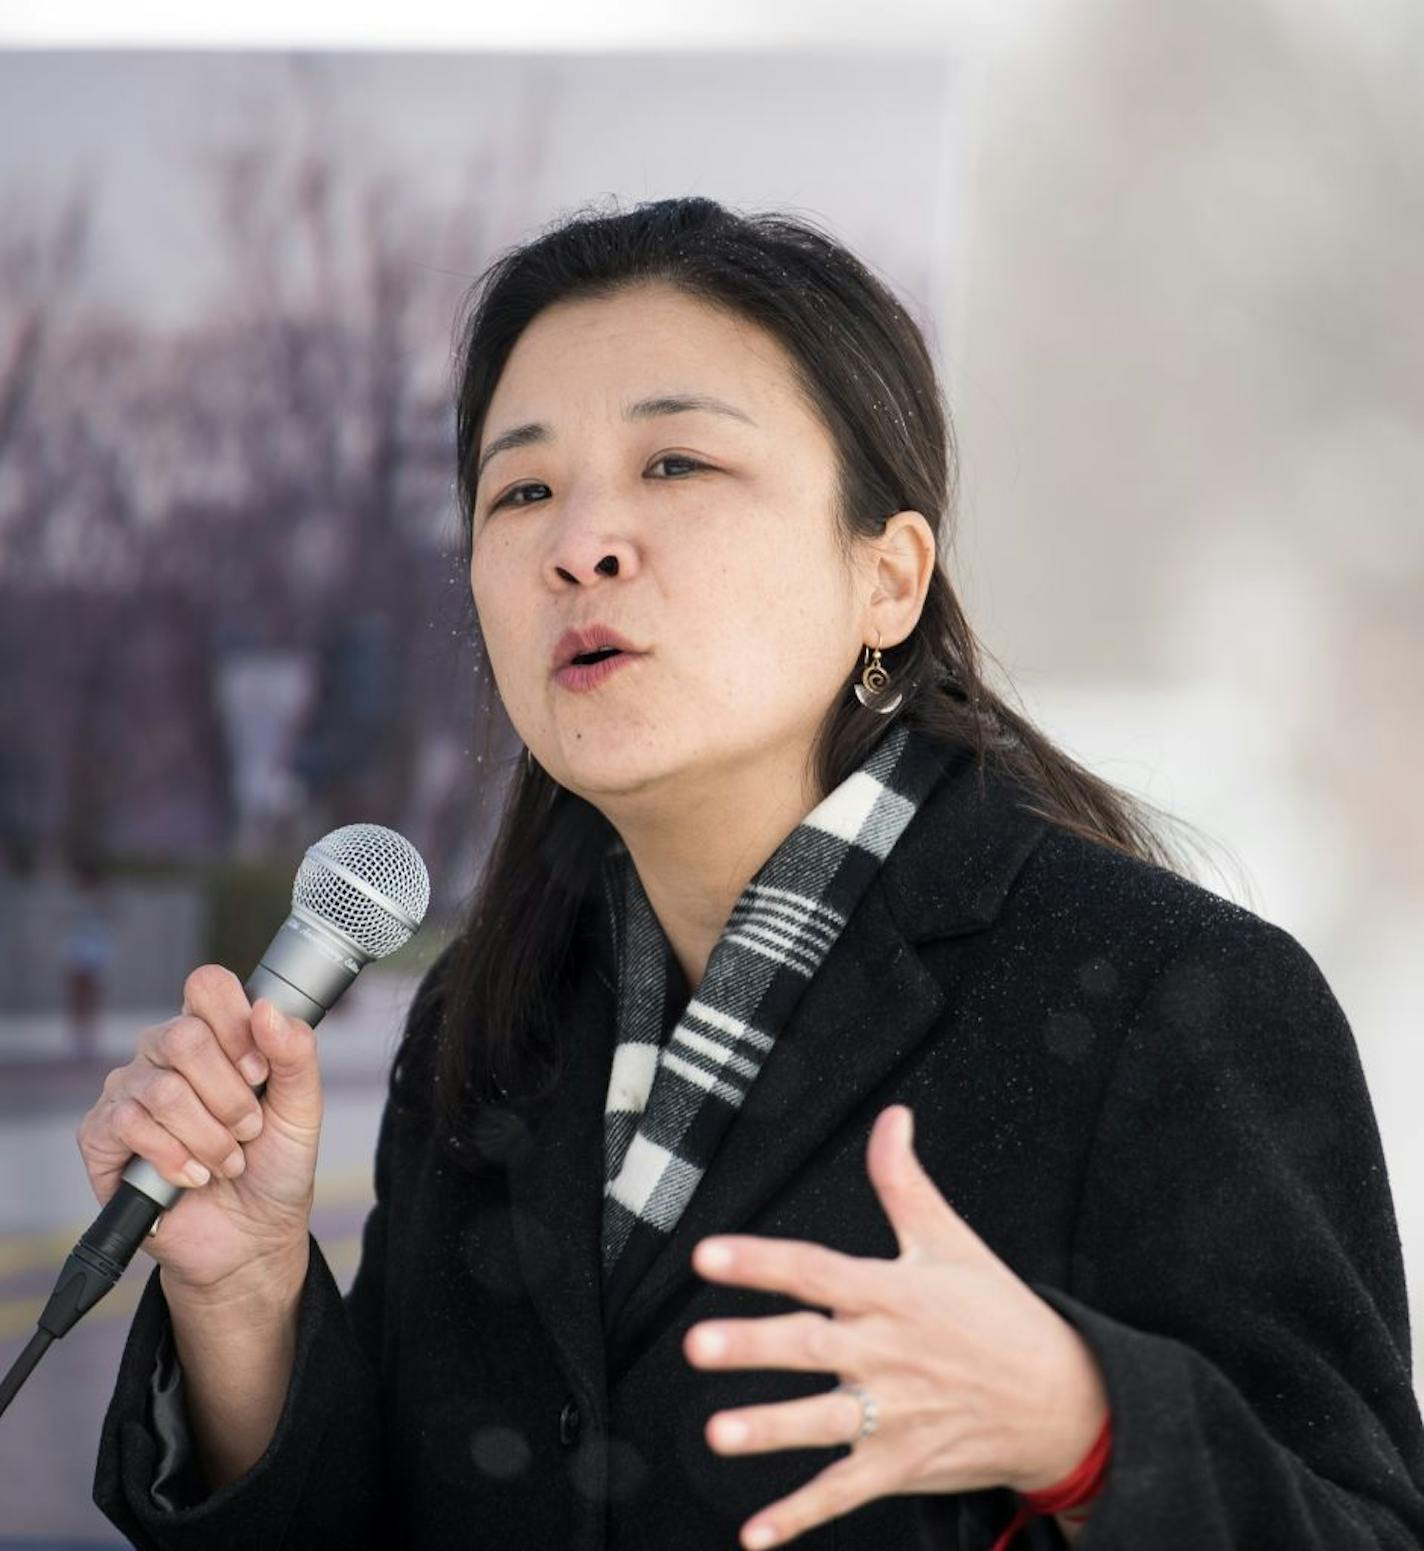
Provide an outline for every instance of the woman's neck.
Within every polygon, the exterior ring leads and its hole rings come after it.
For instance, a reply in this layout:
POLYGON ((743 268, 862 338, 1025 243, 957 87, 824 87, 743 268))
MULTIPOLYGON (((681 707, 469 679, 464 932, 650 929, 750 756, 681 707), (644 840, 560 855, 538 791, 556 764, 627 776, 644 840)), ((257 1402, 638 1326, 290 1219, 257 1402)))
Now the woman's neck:
POLYGON ((750 880, 821 799, 807 796, 790 773, 804 763, 804 752, 778 772, 759 766, 714 792, 681 793, 673 815, 666 808, 609 815, 627 847, 648 901, 694 994, 702 979, 710 955, 750 880))

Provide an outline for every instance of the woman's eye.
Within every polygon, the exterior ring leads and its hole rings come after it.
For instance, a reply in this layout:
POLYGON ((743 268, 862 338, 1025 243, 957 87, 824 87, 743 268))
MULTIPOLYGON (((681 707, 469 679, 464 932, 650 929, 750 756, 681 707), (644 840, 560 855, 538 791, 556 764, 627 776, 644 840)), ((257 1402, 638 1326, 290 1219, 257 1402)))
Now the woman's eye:
MULTIPOLYGON (((529 483, 514 487, 491 505, 490 510, 496 510, 507 505, 523 505, 532 503, 522 500, 517 501, 513 498, 531 490, 547 490, 548 486, 538 483, 529 483)), ((655 467, 661 464, 679 464, 693 470, 703 469, 709 466, 693 459, 679 455, 663 455, 654 461, 649 467, 655 467)))
POLYGON ((529 491, 548 487, 535 484, 526 484, 515 487, 491 504, 490 510, 494 511, 504 506, 530 504, 523 501, 517 501, 513 498, 529 491))

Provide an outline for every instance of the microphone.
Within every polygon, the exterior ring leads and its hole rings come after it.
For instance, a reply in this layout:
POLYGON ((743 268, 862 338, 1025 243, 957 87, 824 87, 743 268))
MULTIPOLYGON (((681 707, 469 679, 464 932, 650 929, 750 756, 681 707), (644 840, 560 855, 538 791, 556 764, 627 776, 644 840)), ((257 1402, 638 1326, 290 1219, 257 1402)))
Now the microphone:
MULTIPOLYGON (((244 986, 250 1002, 265 995, 284 1013, 316 1026, 366 965, 401 948, 420 926, 430 901, 428 869, 414 846, 399 833, 379 825, 360 823, 337 828, 307 849, 295 879, 291 910, 244 986)), ((0 1415, 52 1340, 59 1338, 112 1289, 141 1244, 184 1190, 165 1179, 149 1161, 135 1155, 124 1169, 119 1187, 70 1253, 29 1344, 0 1385, 0 1415)), ((266 1081, 253 1090, 261 1098, 266 1081)))

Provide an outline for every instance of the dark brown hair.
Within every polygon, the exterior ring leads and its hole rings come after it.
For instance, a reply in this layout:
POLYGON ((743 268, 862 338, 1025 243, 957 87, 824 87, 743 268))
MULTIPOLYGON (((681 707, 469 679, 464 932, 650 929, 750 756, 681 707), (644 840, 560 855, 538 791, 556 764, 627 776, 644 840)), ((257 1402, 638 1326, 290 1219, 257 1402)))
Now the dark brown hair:
MULTIPOLYGON (((469 289, 456 359, 457 477, 465 570, 468 575, 476 471, 487 410, 506 361, 525 327, 555 302, 609 297, 632 285, 656 282, 757 324, 780 342, 795 364, 797 384, 835 441, 839 477, 834 522, 847 561, 857 540, 882 534, 889 514, 918 510, 935 530, 938 556, 950 551, 956 502, 956 452, 948 412, 924 336, 888 286, 814 222, 780 213, 737 213, 705 197, 647 202, 627 211, 586 208, 497 259, 469 289)), ((584 904, 615 831, 601 812, 520 756, 484 867, 459 935, 446 951, 431 991, 444 1001, 435 1056, 437 1123, 454 1156, 473 1168, 497 1155, 519 1131, 518 1108, 551 1080, 560 1064, 552 1007, 584 904)), ((1187 868, 1149 821, 1171 817, 1102 781, 1059 749, 987 685, 976 640, 942 564, 937 562, 917 626, 882 657, 903 702, 891 715, 870 714, 853 694, 859 667, 827 710, 811 754, 819 793, 827 794, 863 762, 890 725, 902 719, 955 749, 970 750, 981 773, 990 761, 1020 785, 1040 815, 1079 836, 1178 872, 1187 868)))

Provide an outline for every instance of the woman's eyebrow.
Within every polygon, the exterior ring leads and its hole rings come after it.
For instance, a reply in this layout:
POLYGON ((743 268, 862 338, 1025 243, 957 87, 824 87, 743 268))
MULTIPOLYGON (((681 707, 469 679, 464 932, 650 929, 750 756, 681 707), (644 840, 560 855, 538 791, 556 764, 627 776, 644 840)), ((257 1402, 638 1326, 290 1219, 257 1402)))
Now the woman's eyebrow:
MULTIPOLYGON (((719 414, 739 419, 754 427, 758 423, 743 410, 714 396, 700 393, 678 393, 649 396, 624 407, 624 420, 634 421, 651 419, 691 411, 719 414)), ((553 440, 553 432, 543 422, 530 422, 513 428, 492 439, 481 454, 476 473, 476 484, 482 476, 487 463, 501 451, 553 440)))

